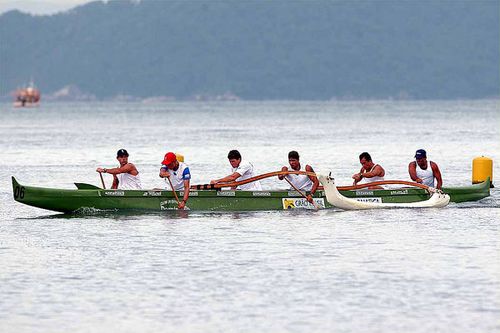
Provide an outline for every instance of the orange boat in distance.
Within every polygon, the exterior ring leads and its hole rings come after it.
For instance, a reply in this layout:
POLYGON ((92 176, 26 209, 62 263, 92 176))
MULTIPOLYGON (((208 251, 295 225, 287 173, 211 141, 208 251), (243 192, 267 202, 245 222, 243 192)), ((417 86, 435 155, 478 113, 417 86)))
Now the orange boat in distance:
POLYGON ((23 88, 17 89, 14 94, 15 99, 14 103, 14 107, 34 107, 38 106, 40 101, 41 95, 39 89, 37 89, 32 80, 29 85, 23 88))

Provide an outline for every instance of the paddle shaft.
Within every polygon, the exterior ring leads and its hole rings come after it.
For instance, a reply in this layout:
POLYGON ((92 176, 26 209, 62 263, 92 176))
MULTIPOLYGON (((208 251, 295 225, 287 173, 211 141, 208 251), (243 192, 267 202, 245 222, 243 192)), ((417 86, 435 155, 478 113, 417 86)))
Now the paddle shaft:
POLYGON ((100 177, 103 187, 103 189, 106 189, 105 183, 104 182, 103 177, 101 172, 99 172, 100 177))
MULTIPOLYGON (((291 182, 288 178, 284 177, 284 178, 292 187, 293 188, 302 196, 308 200, 307 195, 306 195, 291 182)), ((312 204, 317 211, 319 208, 313 199, 312 204)))
POLYGON ((179 205, 180 203, 180 202, 175 190, 172 183, 170 179, 170 177, 165 177, 167 178, 173 193, 176 200, 179 205))

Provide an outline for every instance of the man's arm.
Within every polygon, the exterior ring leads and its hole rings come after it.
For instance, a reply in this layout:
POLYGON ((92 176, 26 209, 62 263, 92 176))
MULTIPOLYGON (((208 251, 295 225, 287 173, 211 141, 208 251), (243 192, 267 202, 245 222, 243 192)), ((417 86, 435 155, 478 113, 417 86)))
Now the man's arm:
POLYGON ((132 163, 129 163, 121 167, 117 168, 103 169, 104 171, 102 172, 112 174, 114 175, 124 173, 129 173, 135 176, 136 174, 137 176, 138 172, 136 168, 132 163))
POLYGON ((422 179, 418 178, 416 172, 416 162, 410 162, 408 167, 408 171, 411 179, 416 182, 418 183, 422 183, 422 179))
POLYGON ((354 174, 352 177, 354 180, 353 185, 356 185, 363 177, 363 172, 362 174, 363 168, 361 168, 359 173, 354 174))
POLYGON ((213 180, 209 183, 211 184, 214 184, 225 183, 234 181, 241 176, 238 172, 236 172, 230 175, 219 179, 213 180))
MULTIPOLYGON (((307 197, 307 200, 312 203, 313 202, 313 198, 312 197, 315 193, 317 189, 319 186, 319 181, 316 176, 308 175, 309 179, 313 182, 313 185, 311 189, 310 193, 307 197)), ((308 165, 306 165, 305 170, 308 172, 313 172, 314 174, 314 171, 312 167, 308 165)))
POLYGON ((372 171, 363 173, 362 176, 365 178, 370 178, 375 177, 377 176, 382 177, 385 175, 385 171, 384 170, 380 165, 376 165, 374 169, 372 171))
MULTIPOLYGON (((310 191, 313 196, 319 186, 319 181, 317 177, 316 176, 308 175, 309 179, 313 182, 313 185, 311 191, 310 191)), ((312 167, 308 165, 307 164, 305 169, 307 172, 311 172, 314 173, 314 171, 312 167)))
MULTIPOLYGON (((278 179, 283 180, 285 177, 285 175, 278 175, 278 179)), ((288 167, 284 166, 283 166, 281 170, 282 171, 288 171, 288 167)))
POLYGON ((160 169, 159 177, 162 178, 166 178, 170 177, 170 173, 168 172, 166 167, 162 166, 160 169))
POLYGON ((436 188, 441 190, 443 181, 442 182, 442 177, 441 173, 437 164, 433 162, 430 162, 431 167, 435 177, 437 181, 437 185, 436 188))
POLYGON ((184 209, 189 197, 190 189, 190 181, 191 180, 187 179, 183 181, 184 187, 184 192, 183 199, 178 205, 178 209, 184 209))
POLYGON ((117 176, 113 174, 113 182, 111 188, 112 189, 117 189, 119 182, 117 176))

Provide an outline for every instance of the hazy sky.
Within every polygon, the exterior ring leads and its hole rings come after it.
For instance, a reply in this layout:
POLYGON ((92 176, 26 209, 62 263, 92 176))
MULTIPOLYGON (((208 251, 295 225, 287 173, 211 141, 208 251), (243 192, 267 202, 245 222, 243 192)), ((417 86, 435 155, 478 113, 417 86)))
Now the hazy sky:
POLYGON ((7 11, 15 9, 37 15, 45 15, 67 10, 79 5, 89 2, 95 1, 97 0, 0 0, 0 14, 1 14, 7 11))

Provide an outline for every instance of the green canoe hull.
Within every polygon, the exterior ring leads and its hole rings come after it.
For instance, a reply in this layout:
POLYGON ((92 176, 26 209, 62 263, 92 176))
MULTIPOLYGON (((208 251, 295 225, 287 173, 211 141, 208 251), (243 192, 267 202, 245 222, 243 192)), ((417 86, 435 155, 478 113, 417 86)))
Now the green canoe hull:
MULTIPOLYGON (((81 184, 77 190, 45 188, 20 185, 13 176, 12 178, 13 194, 16 201, 31 206, 64 213, 109 210, 141 210, 154 211, 177 210, 177 202, 171 190, 108 190, 95 187, 91 185, 81 184)), ((315 209, 298 192, 282 190, 274 191, 236 191, 192 190, 187 205, 187 209, 199 211, 251 211, 297 209, 315 209)), ((392 203, 405 203, 426 200, 430 197, 426 191, 418 188, 401 188, 400 189, 374 190, 340 191, 345 196, 364 201, 392 203)), ((463 187, 446 188, 442 189, 451 196, 451 202, 477 201, 489 195, 489 182, 463 187)), ((315 203, 321 208, 329 208, 333 207, 327 202, 323 191, 317 191, 314 198, 315 203)), ((176 194, 181 198, 184 192, 180 191, 176 194)))

